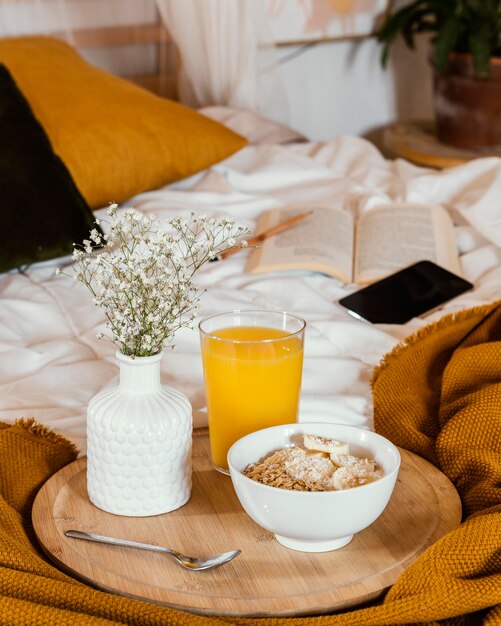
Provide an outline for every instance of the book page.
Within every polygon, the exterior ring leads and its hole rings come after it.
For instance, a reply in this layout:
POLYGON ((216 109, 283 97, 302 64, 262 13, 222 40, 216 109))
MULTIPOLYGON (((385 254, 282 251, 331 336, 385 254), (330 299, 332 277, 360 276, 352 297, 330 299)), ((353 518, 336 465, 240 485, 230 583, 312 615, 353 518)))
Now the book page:
POLYGON ((251 252, 246 270, 250 273, 258 273, 289 270, 306 270, 322 272, 336 277, 345 282, 351 282, 354 239, 354 219, 351 213, 337 208, 317 207, 302 207, 291 209, 277 209, 267 213, 259 220, 257 233, 269 228, 307 210, 313 210, 313 214, 302 222, 264 241, 261 247, 251 252))
POLYGON ((371 282, 420 260, 430 260, 456 274, 461 274, 454 234, 453 222, 446 210, 440 206, 409 204, 403 203, 378 207, 361 216, 357 225, 355 267, 356 282, 363 283, 371 282))

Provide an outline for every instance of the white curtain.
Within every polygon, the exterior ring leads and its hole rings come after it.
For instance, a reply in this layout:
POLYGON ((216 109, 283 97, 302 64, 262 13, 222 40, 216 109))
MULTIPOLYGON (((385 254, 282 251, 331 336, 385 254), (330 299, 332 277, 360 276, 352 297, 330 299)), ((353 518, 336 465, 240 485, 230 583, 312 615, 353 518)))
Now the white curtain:
POLYGON ((163 20, 177 46, 180 57, 178 88, 180 100, 192 106, 224 105, 258 111, 272 118, 284 120, 287 116, 287 101, 275 55, 275 51, 263 0, 155 0, 163 20))

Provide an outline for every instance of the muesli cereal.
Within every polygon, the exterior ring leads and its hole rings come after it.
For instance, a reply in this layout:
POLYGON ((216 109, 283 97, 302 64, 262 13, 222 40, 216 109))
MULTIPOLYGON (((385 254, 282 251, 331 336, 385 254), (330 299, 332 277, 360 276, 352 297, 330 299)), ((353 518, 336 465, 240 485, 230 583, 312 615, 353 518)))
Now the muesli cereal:
POLYGON ((349 447, 348 443, 309 434, 305 434, 303 442, 306 448, 294 447, 277 450, 261 462, 249 465, 242 473, 248 477, 263 484, 289 490, 306 491, 327 491, 349 489, 372 482, 383 475, 382 469, 376 467, 375 461, 355 456, 349 454, 349 447))

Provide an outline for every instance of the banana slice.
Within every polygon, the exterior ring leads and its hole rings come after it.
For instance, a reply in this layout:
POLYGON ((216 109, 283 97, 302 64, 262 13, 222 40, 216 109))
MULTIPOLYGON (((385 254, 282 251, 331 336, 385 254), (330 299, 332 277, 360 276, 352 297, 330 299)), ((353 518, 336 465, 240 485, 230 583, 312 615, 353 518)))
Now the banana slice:
POLYGON ((337 440, 310 434, 305 434, 303 439, 306 449, 338 455, 349 455, 349 446, 348 444, 337 440))
POLYGON ((339 490, 349 489, 369 483, 381 477, 381 471, 374 471, 374 465, 370 463, 362 463, 344 466, 337 469, 332 476, 331 481, 334 489, 339 490))
POLYGON ((342 454, 331 453, 330 458, 333 464, 337 467, 352 467, 356 466, 361 468, 365 471, 369 473, 375 471, 375 461, 370 460, 366 458, 362 458, 350 455, 342 454))
POLYGON ((284 467, 289 476, 296 480, 301 480, 310 484, 320 485, 326 480, 330 479, 335 469, 329 457, 322 454, 322 452, 316 451, 304 450, 300 448, 292 448, 285 459, 284 467))

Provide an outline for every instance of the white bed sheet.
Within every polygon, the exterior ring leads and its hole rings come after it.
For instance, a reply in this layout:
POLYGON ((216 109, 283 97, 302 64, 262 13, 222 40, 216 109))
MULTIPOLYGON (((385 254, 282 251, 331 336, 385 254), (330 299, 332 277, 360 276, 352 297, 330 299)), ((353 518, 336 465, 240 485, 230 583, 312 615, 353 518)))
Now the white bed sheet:
MULTIPOLYGON (((310 142, 289 143, 294 137, 258 118, 250 125, 248 115, 213 108, 206 113, 222 121, 231 120, 232 127, 264 140, 266 136, 285 138, 287 143, 262 143, 245 148, 222 163, 179 183, 137 196, 124 205, 165 216, 189 210, 233 217, 252 228, 258 215, 266 209, 283 205, 320 202, 346 206, 360 213, 389 200, 442 203, 450 209, 456 223, 457 240, 463 273, 476 287, 427 316, 402 325, 371 325, 352 318, 336 301, 356 288, 319 274, 276 273, 252 277, 244 273, 247 251, 220 262, 208 264, 199 274, 199 285, 207 290, 202 298, 198 316, 238 308, 261 308, 287 310, 303 316, 307 322, 304 369, 299 420, 327 420, 372 428, 371 375, 380 358, 410 333, 447 313, 501 298, 501 159, 486 157, 449 170, 437 171, 416 167, 402 160, 386 161, 372 144, 358 137, 340 137, 324 143, 310 142)), ((55 274, 55 269, 68 258, 31 267, 23 274, 13 271, 0 276, 0 420, 7 422, 30 416, 72 440, 85 453, 86 408, 91 397, 118 375, 112 343, 95 338, 104 321, 100 310, 93 307, 88 291, 80 284, 55 274)), ((195 427, 207 424, 198 331, 184 330, 177 334, 175 351, 166 351, 162 365, 163 381, 183 391, 192 403, 195 427)))

